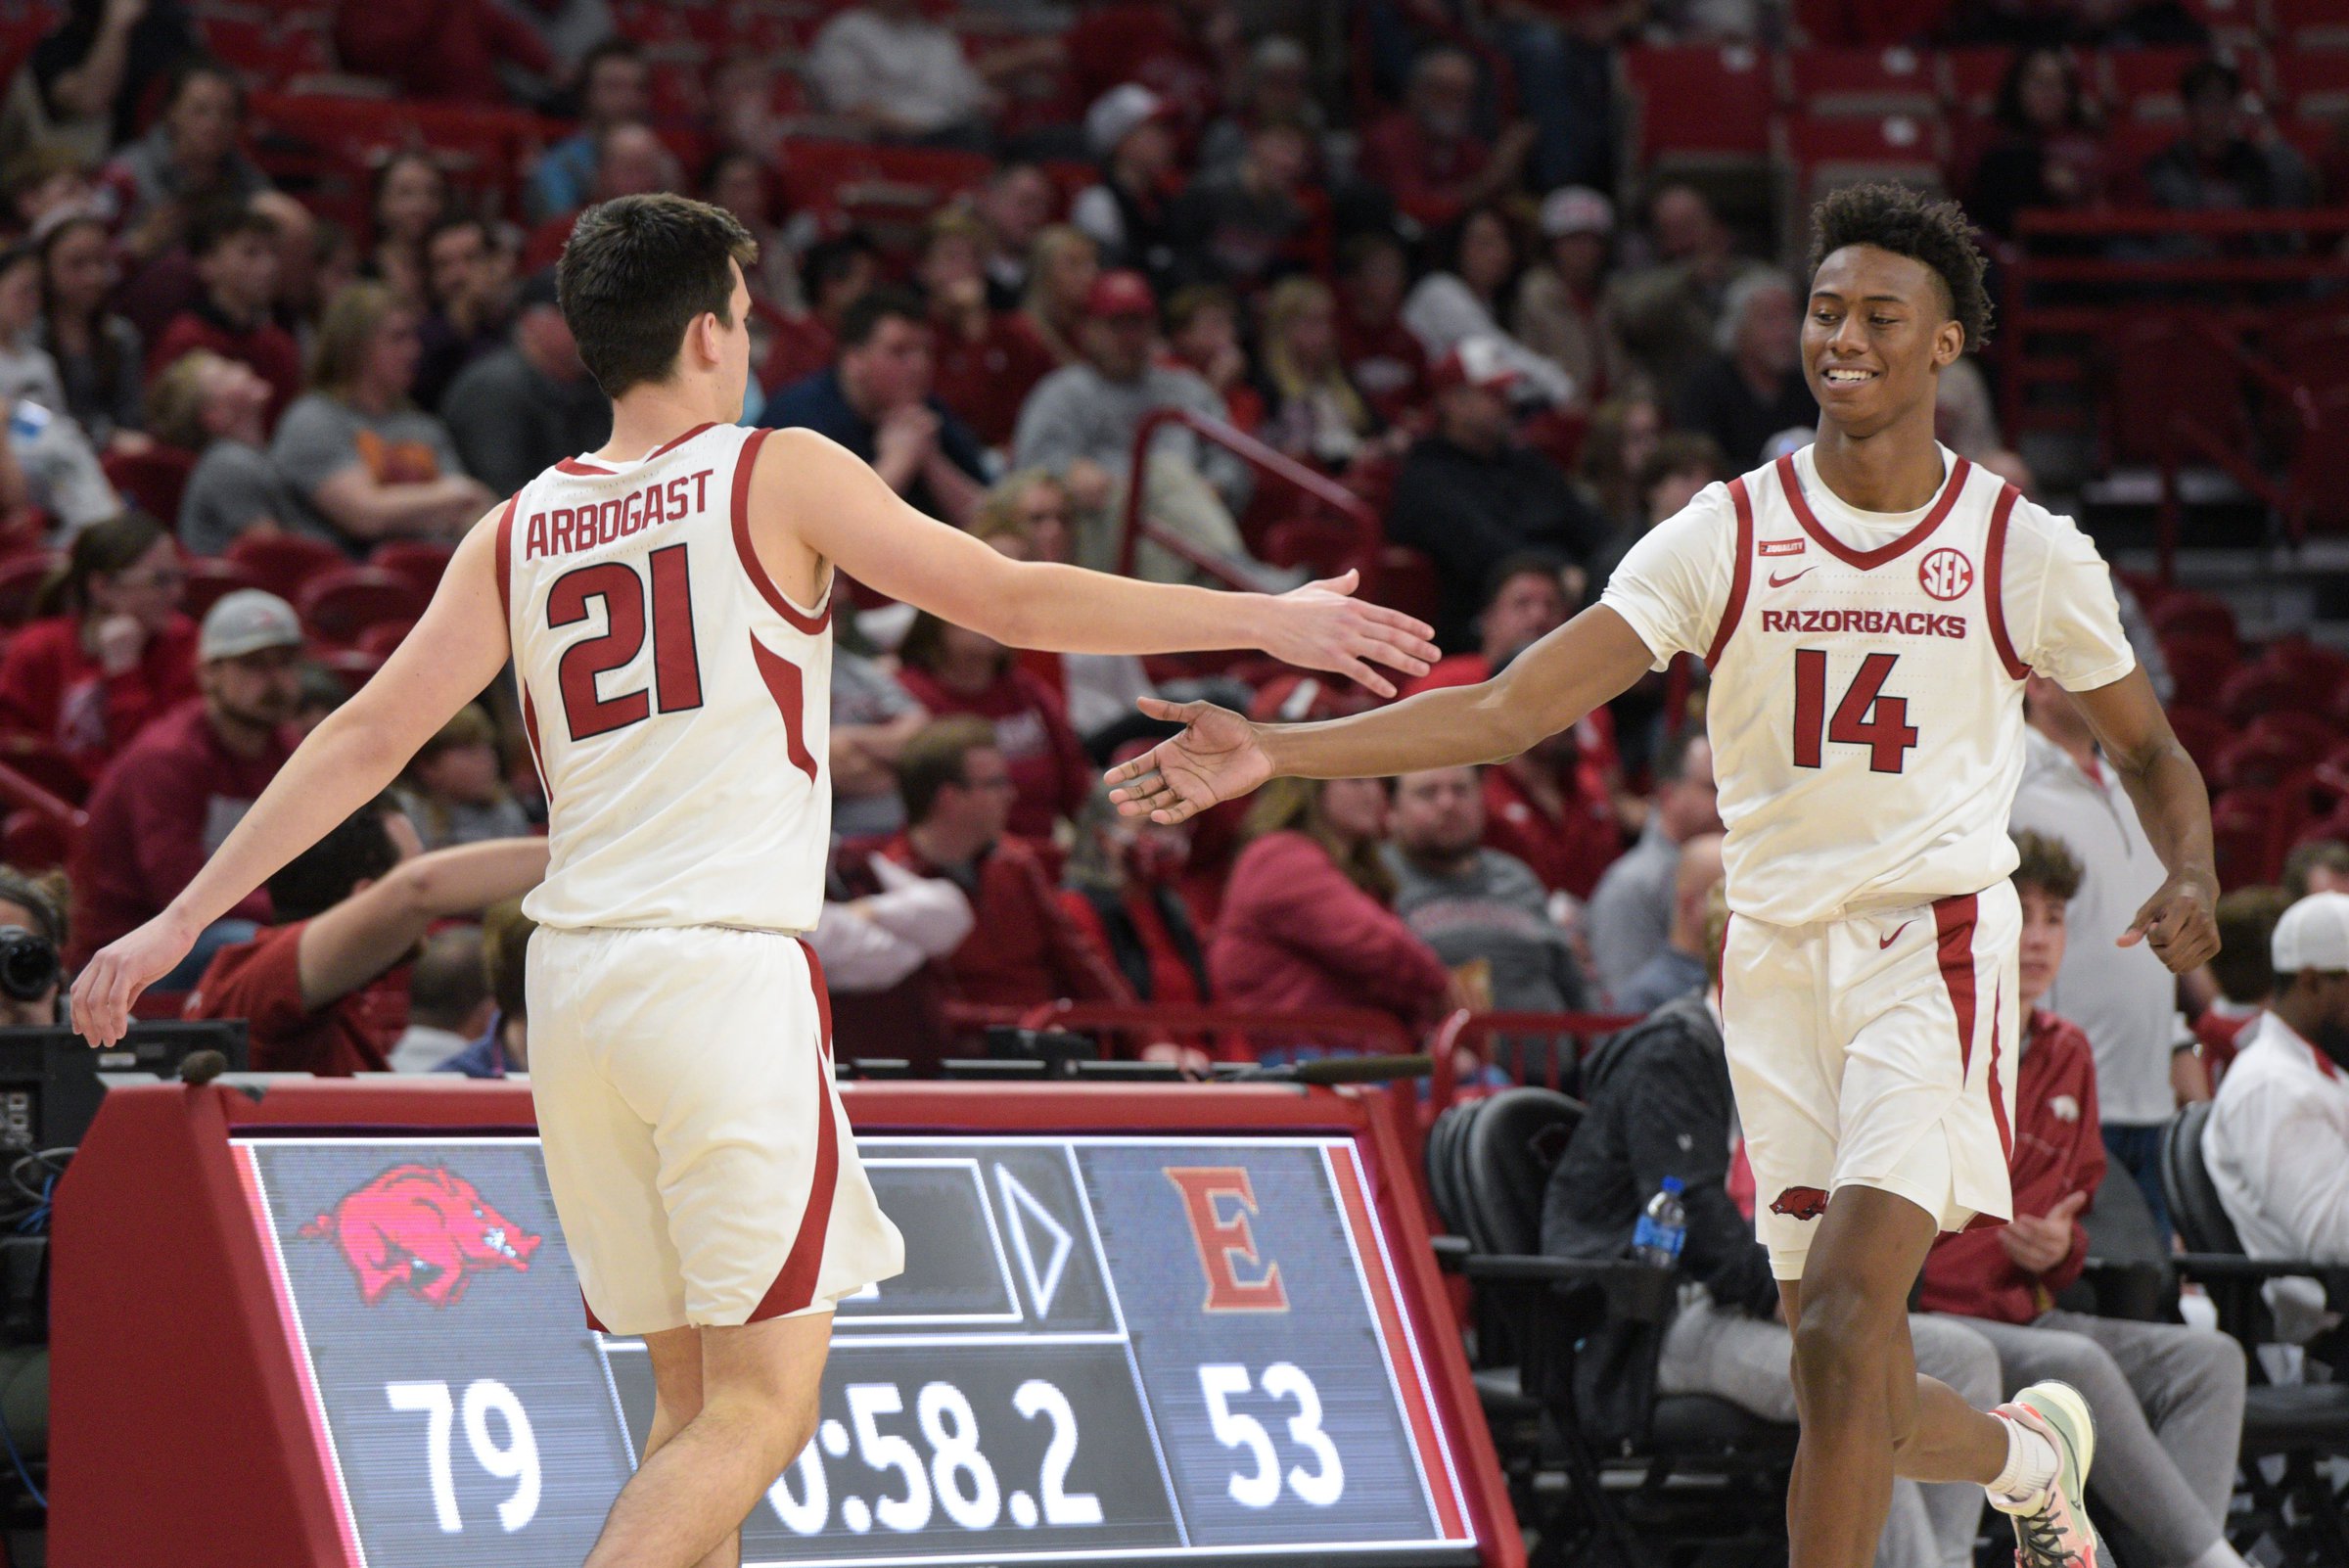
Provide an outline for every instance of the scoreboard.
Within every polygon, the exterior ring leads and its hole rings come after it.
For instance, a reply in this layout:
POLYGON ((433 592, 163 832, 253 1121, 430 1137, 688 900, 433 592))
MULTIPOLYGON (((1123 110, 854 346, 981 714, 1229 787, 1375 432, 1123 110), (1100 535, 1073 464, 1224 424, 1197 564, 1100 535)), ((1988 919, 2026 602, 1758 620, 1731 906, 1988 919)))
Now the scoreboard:
MULTIPOLYGON (((843 1086, 879 1200, 906 1236, 906 1271, 839 1304, 814 1438, 768 1489, 743 1529, 745 1564, 1112 1563, 1515 1564, 1523 1554, 1408 1197, 1388 1176, 1399 1153, 1372 1100, 1298 1087, 874 1084, 843 1086)), ((158 1084, 112 1094, 59 1197, 51 1535, 62 1563, 307 1561, 383 1568, 578 1563, 640 1454, 654 1395, 643 1345, 588 1328, 521 1089, 272 1080, 264 1093, 158 1084), (197 1225, 165 1271, 201 1270, 209 1229, 219 1310, 137 1286, 143 1245, 171 1223, 126 1220, 109 1176, 143 1173, 161 1130, 185 1128, 197 1225), (254 1349, 249 1377, 218 1361, 190 1388, 193 1360, 140 1389, 154 1341, 202 1327, 254 1349), (170 1453, 172 1436, 202 1431, 206 1449, 170 1453), (202 1487, 163 1479, 195 1464, 202 1487)))

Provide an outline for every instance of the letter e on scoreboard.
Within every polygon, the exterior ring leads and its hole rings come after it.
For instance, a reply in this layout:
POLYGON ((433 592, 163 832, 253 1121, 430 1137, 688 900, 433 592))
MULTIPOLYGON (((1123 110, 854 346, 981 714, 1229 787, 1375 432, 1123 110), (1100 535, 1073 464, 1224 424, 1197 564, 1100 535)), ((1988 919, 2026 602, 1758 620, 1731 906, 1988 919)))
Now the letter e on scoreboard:
POLYGON ((1258 1212, 1248 1172, 1238 1167, 1166 1168, 1164 1172, 1180 1193, 1208 1287, 1202 1310, 1209 1313, 1288 1311, 1289 1305, 1277 1264, 1259 1256, 1249 1218, 1258 1212))

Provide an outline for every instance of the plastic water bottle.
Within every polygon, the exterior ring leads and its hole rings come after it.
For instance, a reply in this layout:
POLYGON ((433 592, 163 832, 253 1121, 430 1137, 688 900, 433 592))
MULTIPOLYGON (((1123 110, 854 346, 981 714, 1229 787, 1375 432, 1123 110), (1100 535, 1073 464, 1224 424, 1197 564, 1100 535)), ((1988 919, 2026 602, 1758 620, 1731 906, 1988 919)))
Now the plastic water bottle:
POLYGON ((1676 1267, 1685 1239, 1685 1214, 1682 1199, 1683 1184, 1679 1176, 1664 1177, 1660 1190, 1647 1204, 1636 1224, 1633 1246, 1633 1256, 1641 1263, 1668 1268, 1676 1267))

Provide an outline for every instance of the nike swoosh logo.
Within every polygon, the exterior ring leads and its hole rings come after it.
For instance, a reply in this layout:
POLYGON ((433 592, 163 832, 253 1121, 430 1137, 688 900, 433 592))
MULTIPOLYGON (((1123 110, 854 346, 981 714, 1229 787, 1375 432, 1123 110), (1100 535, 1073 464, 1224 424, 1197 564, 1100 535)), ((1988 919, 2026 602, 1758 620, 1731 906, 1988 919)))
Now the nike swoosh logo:
POLYGON ((1768 578, 1768 585, 1773 588, 1788 585, 1817 569, 1812 567, 1783 577, 1773 574, 1768 578))
POLYGON ((1887 936, 1879 939, 1879 950, 1888 949, 1912 921, 1906 921, 1887 936))

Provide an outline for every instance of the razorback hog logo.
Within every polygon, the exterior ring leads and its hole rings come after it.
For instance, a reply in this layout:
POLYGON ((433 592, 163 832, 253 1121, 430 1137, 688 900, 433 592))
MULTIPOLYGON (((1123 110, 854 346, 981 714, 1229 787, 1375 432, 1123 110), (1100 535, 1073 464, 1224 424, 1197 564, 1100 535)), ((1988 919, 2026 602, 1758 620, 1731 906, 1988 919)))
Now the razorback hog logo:
POLYGON ((1821 1189, 1806 1186, 1785 1188, 1771 1205, 1773 1213, 1802 1222, 1816 1220, 1823 1213, 1828 1201, 1828 1194, 1821 1189))
POLYGON ((525 1272, 541 1241, 493 1209, 470 1181, 442 1166, 403 1164, 385 1171, 299 1229, 299 1237, 334 1239, 356 1276, 366 1305, 377 1305, 395 1285, 439 1308, 461 1299, 473 1274, 501 1267, 525 1272))

